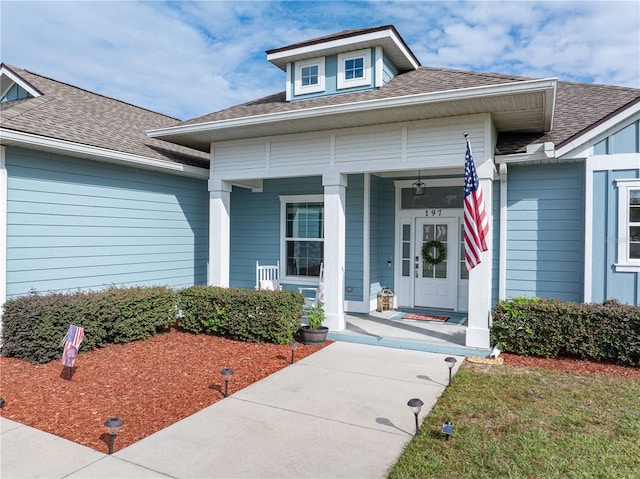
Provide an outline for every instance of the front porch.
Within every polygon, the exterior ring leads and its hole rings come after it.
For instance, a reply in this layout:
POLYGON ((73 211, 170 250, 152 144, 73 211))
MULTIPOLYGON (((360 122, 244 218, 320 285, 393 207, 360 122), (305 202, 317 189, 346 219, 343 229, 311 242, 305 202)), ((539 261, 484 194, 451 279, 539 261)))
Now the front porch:
MULTIPOLYGON (((346 328, 340 332, 330 331, 328 335, 329 340, 349 342, 395 348, 464 356, 477 356, 484 357, 489 355, 491 349, 477 348, 465 346, 467 331, 466 321, 461 321, 461 324, 404 319, 396 319, 399 315, 399 310, 392 310, 382 312, 374 311, 368 314, 345 313, 346 328)), ((467 313, 452 313, 439 311, 434 313, 460 316, 467 313)))

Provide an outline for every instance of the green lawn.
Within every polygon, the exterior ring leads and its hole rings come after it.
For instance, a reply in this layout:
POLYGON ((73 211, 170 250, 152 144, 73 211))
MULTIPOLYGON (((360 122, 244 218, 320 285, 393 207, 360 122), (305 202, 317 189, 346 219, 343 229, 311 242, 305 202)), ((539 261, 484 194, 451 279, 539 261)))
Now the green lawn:
POLYGON ((388 476, 392 479, 455 478, 491 479, 512 478, 578 478, 627 479, 640 478, 640 381, 597 375, 581 375, 536 369, 499 366, 473 366, 461 368, 421 426, 419 435, 410 442, 388 476), (448 420, 454 424, 453 436, 446 442, 441 433, 442 424, 448 420))

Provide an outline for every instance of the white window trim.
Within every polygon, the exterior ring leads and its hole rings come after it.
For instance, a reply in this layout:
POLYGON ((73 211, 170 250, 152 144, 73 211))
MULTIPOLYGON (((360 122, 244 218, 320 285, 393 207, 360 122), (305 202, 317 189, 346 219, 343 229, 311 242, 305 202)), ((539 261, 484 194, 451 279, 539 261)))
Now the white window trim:
POLYGON ((371 53, 370 49, 366 49, 353 52, 344 53, 338 55, 338 69, 337 88, 342 89, 363 86, 371 85, 372 78, 371 71, 371 53), (363 78, 345 79, 345 62, 348 60, 356 59, 359 58, 363 58, 363 66, 364 74, 363 78))
POLYGON ((295 71, 294 94, 297 95, 302 95, 312 93, 316 93, 325 91, 325 56, 295 63, 295 71), (318 65, 318 84, 314 85, 303 86, 301 82, 301 76, 302 68, 311 66, 318 65))
POLYGON ((618 247, 617 262, 615 265, 616 272, 640 272, 640 259, 629 259, 629 242, 628 233, 630 224, 629 211, 629 191, 633 189, 640 189, 640 179, 623 179, 615 181, 618 189, 618 247))
POLYGON ((318 283, 318 278, 305 276, 286 276, 287 263, 286 252, 286 205, 289 203, 324 203, 324 195, 320 194, 318 195, 283 195, 279 196, 281 204, 280 213, 280 260, 281 268, 284 268, 284 274, 281 274, 281 281, 288 284, 311 285, 318 283))

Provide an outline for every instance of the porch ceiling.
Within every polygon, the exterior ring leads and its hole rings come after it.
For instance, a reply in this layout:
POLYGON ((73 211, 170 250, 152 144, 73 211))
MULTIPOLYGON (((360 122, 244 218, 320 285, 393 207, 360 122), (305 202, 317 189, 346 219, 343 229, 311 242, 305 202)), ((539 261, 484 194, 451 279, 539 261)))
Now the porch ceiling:
POLYGON ((438 94, 416 95, 385 100, 290 111, 180 126, 147 132, 149 136, 208 152, 211 142, 330 130, 479 114, 490 114, 498 132, 545 132, 551 129, 555 96, 555 80, 547 80, 545 84, 513 90, 468 91, 463 94, 458 91, 442 92, 438 94))

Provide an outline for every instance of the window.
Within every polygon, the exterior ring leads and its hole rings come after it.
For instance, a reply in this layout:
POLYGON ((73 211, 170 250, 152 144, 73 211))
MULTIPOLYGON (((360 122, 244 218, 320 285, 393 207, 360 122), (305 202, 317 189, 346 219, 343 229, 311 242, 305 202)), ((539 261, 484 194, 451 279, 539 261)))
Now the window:
POLYGON ((466 257, 464 235, 464 221, 460 226, 460 230, 459 253, 460 251, 459 260, 459 280, 469 280, 469 273, 466 267, 466 257))
POLYGON ((33 97, 29 92, 16 83, 14 83, 5 93, 0 99, 0 103, 4 103, 10 101, 18 100, 22 99, 31 98, 33 97))
POLYGON ((346 53, 338 55, 338 80, 337 85, 338 89, 350 88, 355 87, 371 85, 371 50, 368 49, 359 51, 346 53))
POLYGON ((282 227, 283 233, 283 246, 284 264, 286 264, 286 276, 305 277, 318 277, 320 272, 320 266, 323 261, 324 245, 324 208, 322 195, 312 195, 310 196, 288 197, 281 197, 281 204, 283 223, 282 227))
POLYGON ((356 58, 354 59, 350 59, 345 61, 345 79, 348 80, 364 77, 364 58, 356 58))
POLYGON ((401 209, 459 209, 463 208, 464 196, 464 189, 462 185, 459 186, 427 186, 424 196, 415 196, 413 193, 413 188, 402 188, 401 193, 401 209))
POLYGON ((311 93, 323 92, 325 89, 325 61, 324 57, 322 57, 296 63, 295 73, 294 90, 294 95, 301 95, 311 93))
POLYGON ((618 189, 618 261, 616 265, 616 271, 625 272, 640 272, 640 179, 617 180, 616 182, 618 189))
POLYGON ((402 224, 402 234, 401 245, 402 251, 401 255, 402 259, 402 277, 409 277, 411 272, 411 224, 402 224))
POLYGON ((318 65, 314 65, 301 68, 301 84, 303 87, 308 86, 317 85, 319 81, 318 74, 318 65))

